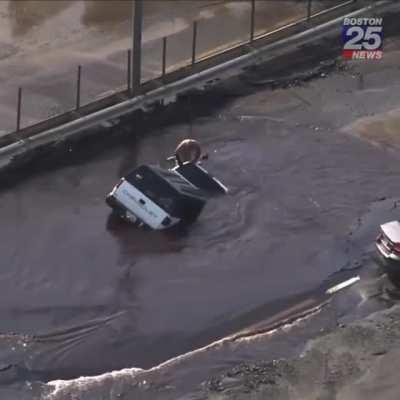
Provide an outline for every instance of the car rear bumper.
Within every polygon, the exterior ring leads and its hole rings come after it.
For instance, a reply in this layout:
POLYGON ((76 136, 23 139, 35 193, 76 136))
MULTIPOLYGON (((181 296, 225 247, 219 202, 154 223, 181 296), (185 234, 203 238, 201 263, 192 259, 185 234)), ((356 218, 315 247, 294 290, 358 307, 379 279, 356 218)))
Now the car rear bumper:
POLYGON ((400 256, 391 251, 379 240, 376 243, 376 245, 377 249, 381 256, 385 258, 386 259, 394 261, 400 261, 400 256))
MULTIPOLYGON (((108 206, 113 209, 114 212, 121 218, 129 222, 140 225, 138 226, 144 225, 149 226, 143 221, 134 213, 124 205, 113 195, 114 190, 107 195, 105 200, 108 206)), ((152 227, 152 229, 159 230, 163 230, 171 227, 177 224, 179 221, 166 217, 161 223, 158 227, 152 227)))
POLYGON ((118 216, 130 222, 135 223, 140 222, 136 215, 132 213, 113 196, 113 192, 110 193, 110 194, 106 196, 106 202, 113 210, 118 216))

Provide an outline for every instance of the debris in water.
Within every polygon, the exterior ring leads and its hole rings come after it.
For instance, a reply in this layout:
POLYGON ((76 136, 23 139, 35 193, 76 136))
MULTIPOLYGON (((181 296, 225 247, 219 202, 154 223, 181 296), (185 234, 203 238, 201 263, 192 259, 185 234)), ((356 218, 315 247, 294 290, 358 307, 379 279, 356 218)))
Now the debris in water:
POLYGON ((337 292, 341 290, 354 284, 360 280, 360 278, 359 276, 355 276, 341 283, 330 288, 326 291, 326 294, 332 294, 337 292))
POLYGON ((110 128, 114 125, 109 121, 104 121, 100 123, 101 126, 105 128, 110 128))
POLYGON ((320 207, 319 203, 315 201, 315 200, 310 197, 309 199, 312 204, 318 208, 320 208, 320 207))

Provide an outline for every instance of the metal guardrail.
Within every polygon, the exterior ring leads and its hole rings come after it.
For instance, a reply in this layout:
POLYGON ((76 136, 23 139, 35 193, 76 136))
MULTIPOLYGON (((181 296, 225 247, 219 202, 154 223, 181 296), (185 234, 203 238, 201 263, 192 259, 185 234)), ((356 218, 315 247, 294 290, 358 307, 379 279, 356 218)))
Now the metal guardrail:
POLYGON ((314 8, 315 3, 321 5, 321 1, 313 0, 305 0, 304 5, 304 15, 274 30, 256 28, 257 0, 248 0, 250 4, 248 38, 234 43, 227 43, 219 49, 200 55, 198 51, 199 29, 200 21, 194 21, 191 30, 191 54, 186 61, 173 67, 168 70, 167 62, 169 37, 162 37, 162 53, 160 63, 160 75, 154 78, 136 85, 134 81, 140 78, 140 71, 135 74, 134 68, 142 68, 137 63, 140 56, 134 54, 130 48, 126 52, 126 86, 118 88, 112 93, 83 105, 81 101, 82 81, 82 74, 84 66, 78 65, 75 84, 76 92, 76 100, 74 108, 43 120, 37 123, 22 127, 21 122, 23 110, 23 89, 18 87, 16 115, 16 129, 0 138, 0 147, 4 146, 38 133, 42 130, 50 129, 98 110, 118 103, 138 95, 143 95, 161 84, 170 83, 181 78, 180 70, 185 70, 184 77, 197 72, 197 65, 243 45, 253 45, 256 40, 280 31, 284 31, 297 24, 306 23, 314 18, 334 11, 361 0, 353 0, 330 2, 324 1, 325 7, 314 8))

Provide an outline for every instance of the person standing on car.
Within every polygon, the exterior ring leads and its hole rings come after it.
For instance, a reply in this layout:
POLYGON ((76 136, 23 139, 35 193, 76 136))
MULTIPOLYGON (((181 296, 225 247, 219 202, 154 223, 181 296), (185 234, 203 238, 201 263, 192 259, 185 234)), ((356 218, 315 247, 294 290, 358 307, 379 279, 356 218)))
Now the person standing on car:
POLYGON ((175 150, 175 157, 179 165, 181 165, 186 162, 195 163, 199 162, 201 158, 202 159, 207 158, 207 154, 203 155, 201 147, 199 142, 194 139, 188 139, 181 141, 175 150))

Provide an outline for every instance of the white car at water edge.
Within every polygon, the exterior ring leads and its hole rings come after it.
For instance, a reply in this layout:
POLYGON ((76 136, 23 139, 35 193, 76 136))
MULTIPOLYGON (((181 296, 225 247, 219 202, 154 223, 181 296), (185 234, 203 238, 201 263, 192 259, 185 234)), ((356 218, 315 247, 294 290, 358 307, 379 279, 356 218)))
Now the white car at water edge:
POLYGON ((376 240, 376 246, 379 253, 383 258, 389 261, 400 261, 400 221, 392 221, 382 224, 380 227, 380 232, 376 240))

